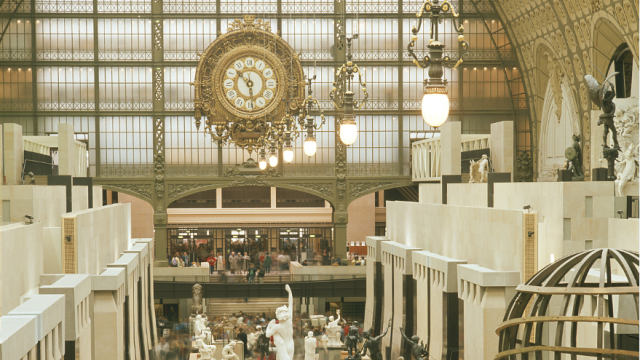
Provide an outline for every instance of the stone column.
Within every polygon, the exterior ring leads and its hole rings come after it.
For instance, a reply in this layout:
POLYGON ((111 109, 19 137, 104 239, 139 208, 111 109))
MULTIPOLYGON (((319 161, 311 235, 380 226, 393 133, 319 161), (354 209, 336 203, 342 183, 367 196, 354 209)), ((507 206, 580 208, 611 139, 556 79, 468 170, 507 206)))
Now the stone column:
POLYGON ((137 298, 139 304, 139 317, 141 324, 140 328, 141 332, 141 342, 140 346, 145 360, 148 360, 150 354, 154 349, 152 345, 150 323, 148 318, 149 314, 149 303, 148 298, 149 294, 147 280, 148 282, 149 261, 149 243, 140 242, 142 243, 137 243, 129 249, 124 251, 124 253, 136 253, 139 257, 139 280, 140 284, 137 298))
POLYGON ((94 293, 94 304, 93 308, 94 318, 94 336, 97 341, 95 341, 94 356, 94 360, 124 360, 126 351, 125 345, 126 341, 125 336, 125 308, 125 284, 126 270, 123 268, 108 268, 99 275, 91 276, 92 284, 92 290, 94 293))
POLYGON ((75 141, 73 124, 67 123, 58 123, 58 171, 59 175, 69 175, 73 177, 76 177, 75 141))
POLYGON ((447 183, 462 183, 461 170, 461 122, 453 121, 449 121, 440 127, 441 137, 440 141, 441 147, 440 159, 441 177, 441 184, 442 188, 441 192, 442 198, 442 204, 447 204, 447 183))
POLYGON ((430 282, 429 257, 432 253, 425 251, 416 251, 412 253, 413 267, 413 277, 416 281, 416 296, 417 300, 420 305, 416 307, 416 312, 415 316, 416 320, 416 335, 418 335, 421 341, 427 344, 430 338, 430 324, 431 320, 430 311, 430 282))
POLYGON ((64 334, 60 334, 64 339, 67 350, 63 358, 73 360, 77 358, 83 359, 92 357, 92 349, 91 345, 92 331, 92 326, 89 314, 89 305, 92 288, 90 275, 82 274, 74 274, 70 275, 66 275, 51 285, 44 285, 39 288, 40 294, 56 294, 65 295, 65 329, 64 334))
POLYGON ((126 340, 127 356, 126 358, 130 360, 141 360, 141 349, 139 333, 140 325, 138 314, 139 305, 137 295, 139 275, 139 254, 125 253, 113 263, 106 266, 109 268, 122 268, 126 269, 125 284, 125 316, 126 326, 130 329, 129 334, 126 340))
POLYGON ((366 269, 366 294, 365 317, 364 327, 367 329, 373 328, 376 335, 382 332, 385 325, 382 320, 382 312, 384 288, 382 264, 382 252, 381 243, 389 240, 385 237, 368 236, 366 239, 367 248, 366 269))
POLYGON ((464 327, 464 333, 469 334, 465 337, 460 347, 464 349, 464 355, 461 351, 460 358, 473 359, 489 359, 495 356, 499 341, 499 337, 494 331, 501 324, 507 307, 515 294, 515 288, 520 282, 520 273, 513 271, 496 271, 474 265, 457 265, 458 277, 458 298, 462 301, 464 318, 461 322, 464 327))
POLYGON ((441 140, 441 156, 440 163, 442 175, 461 175, 461 122, 455 121, 448 121, 440 127, 441 140))
POLYGON ((3 149, 4 163, 5 181, 7 185, 22 185, 22 171, 24 160, 24 155, 22 133, 22 126, 11 123, 3 124, 4 138, 4 147, 3 149))
MULTIPOLYGON (((405 335, 410 338, 414 333, 414 323, 415 319, 414 308, 414 295, 412 257, 413 252, 420 249, 411 247, 392 241, 382 242, 382 251, 390 255, 391 265, 393 268, 393 287, 392 291, 393 303, 392 325, 390 341, 390 358, 386 359, 396 359, 402 355, 406 360, 412 357, 408 351, 403 337, 400 332, 401 327, 405 335)), ((381 323, 386 323, 390 317, 385 316, 381 323)), ((388 306, 385 301, 385 308, 388 306)))
POLYGON ((334 248, 333 250, 334 256, 337 256, 341 259, 346 259, 347 233, 348 215, 348 211, 339 212, 335 210, 333 215, 334 221, 334 248))
POLYGON ((155 255, 154 266, 161 267, 168 267, 167 254, 168 250, 167 223, 167 216, 166 209, 161 207, 157 207, 154 212, 154 223, 155 255))
POLYGON ((504 121, 491 124, 490 146, 491 152, 490 158, 493 169, 493 172, 502 173, 509 173, 513 174, 514 154, 514 125, 513 121, 504 121))
POLYGON ((428 257, 429 274, 430 286, 429 290, 430 294, 430 357, 437 359, 443 359, 458 358, 458 352, 460 348, 459 339, 459 320, 458 297, 457 268, 457 264, 465 264, 466 260, 459 260, 446 257, 431 253, 428 257))
POLYGON ((154 239, 150 238, 144 239, 136 239, 135 242, 137 244, 141 243, 148 244, 148 253, 149 255, 146 274, 147 274, 145 289, 147 293, 147 299, 148 303, 147 307, 148 311, 147 319, 149 323, 151 342, 152 347, 155 348, 158 338, 156 322, 154 295, 154 245, 154 239))

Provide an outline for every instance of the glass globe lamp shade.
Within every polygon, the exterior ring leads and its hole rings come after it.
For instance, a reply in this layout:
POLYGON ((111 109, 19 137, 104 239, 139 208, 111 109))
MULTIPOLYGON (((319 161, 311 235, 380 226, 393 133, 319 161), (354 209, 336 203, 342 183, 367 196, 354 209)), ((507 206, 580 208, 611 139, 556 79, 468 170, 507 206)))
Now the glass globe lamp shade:
POLYGON ((310 157, 314 156, 316 154, 317 146, 316 141, 314 137, 306 137, 305 141, 303 146, 305 155, 309 156, 310 157))
POLYGON ((358 133, 357 124, 353 118, 346 118, 341 121, 340 127, 340 138, 343 144, 350 145, 354 144, 357 138, 358 133))
POLYGON ((277 154, 273 153, 271 153, 269 157, 269 165, 272 167, 276 167, 278 164, 278 159, 277 154))
POLYGON ((294 153, 292 148, 290 147, 284 147, 283 150, 283 159, 286 163, 290 163, 292 161, 294 157, 294 153))
POLYGON ((259 161, 259 166, 260 170, 265 170, 267 167, 267 163, 266 158, 262 157, 259 161))
POLYGON ((436 93, 438 94, 425 93, 422 102, 422 115, 425 122, 432 127, 436 128, 444 124, 448 117, 450 107, 448 98, 446 94, 436 93))

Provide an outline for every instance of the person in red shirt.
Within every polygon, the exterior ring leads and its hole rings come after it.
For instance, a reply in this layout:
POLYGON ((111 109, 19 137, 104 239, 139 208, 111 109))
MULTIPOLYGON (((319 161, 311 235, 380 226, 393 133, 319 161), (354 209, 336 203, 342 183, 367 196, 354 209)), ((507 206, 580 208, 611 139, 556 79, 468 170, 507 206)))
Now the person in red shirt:
POLYGON ((210 275, 211 275, 216 267, 217 258, 214 255, 212 251, 208 256, 207 261, 209 264, 210 275))
POLYGON ((265 256, 263 252, 261 252, 259 256, 259 260, 261 265, 261 267, 265 265, 264 264, 265 256))

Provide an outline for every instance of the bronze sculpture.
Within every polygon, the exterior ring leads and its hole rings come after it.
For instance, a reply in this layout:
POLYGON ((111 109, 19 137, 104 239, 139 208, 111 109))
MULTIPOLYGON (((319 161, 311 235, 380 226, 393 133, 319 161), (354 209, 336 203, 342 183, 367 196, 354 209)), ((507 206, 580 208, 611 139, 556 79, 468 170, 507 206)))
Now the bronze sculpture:
POLYGON ((603 114, 599 115, 598 126, 604 124, 603 141, 603 156, 608 162, 607 180, 614 180, 614 166, 620 150, 617 138, 617 132, 613 120, 615 113, 616 106, 613 100, 616 96, 614 85, 608 80, 619 73, 616 72, 605 78, 601 86, 592 75, 585 75, 585 80, 587 83, 590 99, 598 106, 602 108, 603 114), (610 147, 607 143, 607 138, 610 131, 612 135, 613 147, 610 147))
POLYGON ((428 359, 428 349, 424 347, 424 343, 422 342, 419 343, 420 339, 417 335, 413 335, 410 340, 405 334, 402 327, 399 329, 402 336, 406 343, 411 346, 411 353, 413 356, 414 360, 423 360, 428 359))
POLYGON ((348 358, 353 359, 359 359, 360 355, 357 349, 357 345, 360 341, 359 336, 359 331, 358 322, 354 321, 349 329, 348 334, 345 340, 345 345, 347 346, 348 358), (354 355, 355 352, 355 357, 354 355))
POLYGON ((361 356, 365 356, 369 349, 370 359, 373 360, 382 360, 382 354, 380 349, 381 345, 381 340, 387 333, 391 325, 391 318, 388 323, 387 327, 383 333, 376 337, 370 337, 373 332, 373 327, 369 330, 364 331, 363 336, 365 341, 363 345, 362 350, 361 356))
POLYGON ((567 148, 565 152, 565 156, 567 160, 567 170, 571 170, 573 175, 572 174, 573 180, 583 179, 584 175, 582 167, 582 150, 580 144, 580 137, 575 134, 572 137, 573 143, 571 147, 567 148))

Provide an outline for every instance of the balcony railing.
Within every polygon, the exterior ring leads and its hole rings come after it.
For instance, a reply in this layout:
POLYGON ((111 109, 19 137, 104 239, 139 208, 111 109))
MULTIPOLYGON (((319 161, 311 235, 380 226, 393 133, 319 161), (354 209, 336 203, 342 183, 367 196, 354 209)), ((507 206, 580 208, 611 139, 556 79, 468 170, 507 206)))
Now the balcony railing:
MULTIPOLYGON (((441 165, 440 161, 441 155, 441 141, 440 137, 417 141, 412 144, 412 181, 436 181, 440 180, 441 174, 441 165)), ((461 137, 461 151, 466 151, 490 148, 489 134, 463 134, 461 137)))

